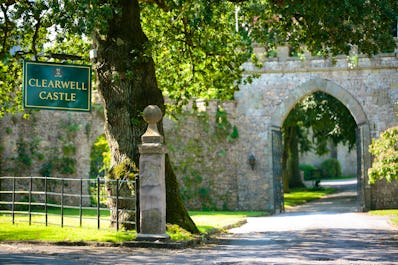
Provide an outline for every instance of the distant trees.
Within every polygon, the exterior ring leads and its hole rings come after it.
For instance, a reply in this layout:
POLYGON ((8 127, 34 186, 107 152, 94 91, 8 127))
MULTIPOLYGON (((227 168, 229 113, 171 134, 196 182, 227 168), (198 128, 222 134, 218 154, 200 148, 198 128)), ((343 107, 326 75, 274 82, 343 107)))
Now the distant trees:
POLYGON ((356 122, 347 108, 338 100, 332 96, 322 92, 315 92, 302 100, 292 109, 285 121, 282 128, 284 145, 283 154, 283 171, 284 191, 288 192, 289 188, 303 186, 300 176, 299 169, 299 151, 304 152, 313 150, 320 155, 325 154, 328 150, 327 146, 330 141, 336 145, 340 143, 348 144, 350 148, 354 147, 356 140, 356 122), (312 134, 308 132, 311 128, 312 134), (308 137, 312 135, 312 139, 308 137))

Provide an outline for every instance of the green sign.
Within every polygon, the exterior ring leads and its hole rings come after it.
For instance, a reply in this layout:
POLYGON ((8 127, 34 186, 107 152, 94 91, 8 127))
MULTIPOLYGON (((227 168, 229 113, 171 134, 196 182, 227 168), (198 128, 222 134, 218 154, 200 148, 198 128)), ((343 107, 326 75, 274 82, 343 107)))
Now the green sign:
POLYGON ((91 111, 91 66, 87 65, 72 65, 40 62, 24 61, 23 68, 23 104, 24 108, 46 109, 57 110, 86 111, 91 111))

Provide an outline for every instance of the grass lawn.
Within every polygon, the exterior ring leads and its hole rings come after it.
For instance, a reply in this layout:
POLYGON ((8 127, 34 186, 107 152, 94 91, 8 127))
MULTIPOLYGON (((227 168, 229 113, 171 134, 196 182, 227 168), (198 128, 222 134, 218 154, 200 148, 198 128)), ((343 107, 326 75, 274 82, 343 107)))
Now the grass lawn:
MULTIPOLYGON (((114 228, 109 228, 109 211, 101 211, 101 229, 97 230, 96 210, 83 210, 83 227, 79 228, 79 210, 75 209, 64 209, 64 227, 59 226, 61 225, 60 209, 49 209, 48 221, 49 225, 45 226, 45 216, 41 214, 32 215, 32 226, 28 225, 29 217, 26 215, 16 215, 15 220, 15 224, 12 224, 10 215, 0 215, 0 241, 9 240, 36 240, 57 242, 61 241, 74 242, 88 241, 105 242, 112 242, 117 243, 134 240, 136 235, 135 231, 123 232, 116 232, 114 228)), ((202 234, 206 234, 216 230, 221 230, 227 227, 232 227, 244 221, 246 217, 265 216, 267 212, 243 212, 221 211, 190 211, 189 214, 197 225, 202 234)), ((320 198, 328 194, 332 193, 335 189, 324 189, 315 191, 310 189, 295 189, 285 195, 285 206, 289 207, 320 198)), ((173 240, 180 240, 192 238, 191 235, 174 226, 168 226, 168 232, 173 240)))
POLYGON ((319 199, 325 196, 334 192, 335 192, 335 189, 331 188, 325 188, 314 190, 316 189, 308 188, 298 188, 294 189, 291 189, 289 193, 285 193, 284 196, 285 207, 289 208, 298 205, 306 203, 313 200, 319 199))
POLYGON ((323 178, 320 180, 340 180, 349 179, 356 178, 356 176, 344 175, 346 176, 339 176, 331 178, 323 178))
POLYGON ((269 215, 265 212, 242 212, 220 211, 190 211, 189 213, 191 217, 199 229, 201 233, 207 233, 213 230, 219 230, 224 228, 233 226, 245 220, 246 217, 252 217, 269 215))
POLYGON ((61 216, 58 215, 58 209, 54 210, 50 210, 48 216, 48 226, 45 225, 45 216, 43 213, 39 214, 35 214, 31 216, 32 225, 29 225, 29 216, 25 214, 16 214, 14 220, 15 224, 12 224, 12 217, 8 214, 4 214, 0 215, 0 241, 9 240, 17 241, 24 240, 32 240, 56 242, 62 241, 73 242, 87 241, 108 242, 112 242, 116 243, 131 240, 135 238, 135 232, 118 232, 113 228, 109 228, 109 213, 102 212, 100 226, 100 230, 97 229, 97 224, 96 213, 89 211, 84 211, 82 223, 82 227, 79 227, 80 223, 79 212, 72 209, 65 209, 63 223, 64 227, 61 227, 61 216))
MULTIPOLYGON (((108 228, 109 221, 102 221, 100 230, 97 229, 97 219, 83 219, 83 228, 78 227, 79 223, 79 212, 74 210, 65 210, 64 227, 60 227, 60 216, 53 215, 57 210, 51 210, 52 215, 49 215, 48 219, 49 225, 45 226, 44 222, 45 220, 43 215, 32 215, 32 226, 28 224, 29 217, 26 215, 16 215, 15 220, 15 224, 12 224, 12 220, 10 215, 0 215, 0 241, 11 240, 11 241, 36 240, 40 241, 57 242, 63 241, 70 242, 78 242, 87 241, 120 243, 122 242, 134 240, 136 236, 135 231, 123 232, 116 232, 114 228, 108 228)), ((262 216, 267 214, 264 212, 202 212, 195 211, 190 213, 194 221, 198 226, 201 233, 208 233, 216 229, 221 230, 227 226, 232 226, 243 221, 246 217, 253 216, 262 216)), ((191 238, 193 236, 173 226, 168 226, 168 232, 173 240, 182 240, 191 238)), ((96 212, 90 212, 86 213, 91 217, 96 216, 96 212)), ((103 213, 104 218, 109 218, 109 214, 103 213)))
POLYGON ((113 229, 104 229, 98 230, 94 228, 90 228, 84 227, 80 228, 76 227, 63 227, 52 225, 46 226, 39 224, 33 224, 30 226, 26 223, 19 223, 13 224, 10 222, 3 222, 2 217, 0 217, 0 241, 8 240, 17 241, 32 240, 37 241, 60 242, 80 242, 85 241, 108 242, 112 242, 116 243, 135 239, 135 233, 117 232, 113 229))
MULTIPOLYGON (((65 208, 63 211, 64 216, 63 221, 64 226, 76 227, 80 226, 80 214, 79 209, 73 209, 65 208)), ((89 209, 83 209, 82 214, 82 226, 86 228, 97 228, 97 211, 89 209)), ((61 208, 48 208, 48 216, 47 223, 50 225, 61 226, 61 208)), ((36 210, 32 210, 31 222, 39 224, 45 224, 46 220, 45 213, 41 208, 36 210)), ((100 210, 100 220, 101 218, 100 226, 105 226, 109 223, 110 215, 109 210, 100 210)), ((29 223, 29 214, 15 214, 15 223, 29 223)), ((0 222, 8 219, 8 223, 12 221, 11 214, 6 215, 1 215, 0 222)))
POLYGON ((388 210, 377 210, 369 211, 370 214, 375 215, 386 215, 391 216, 391 219, 392 223, 398 226, 398 209, 390 209, 388 210))

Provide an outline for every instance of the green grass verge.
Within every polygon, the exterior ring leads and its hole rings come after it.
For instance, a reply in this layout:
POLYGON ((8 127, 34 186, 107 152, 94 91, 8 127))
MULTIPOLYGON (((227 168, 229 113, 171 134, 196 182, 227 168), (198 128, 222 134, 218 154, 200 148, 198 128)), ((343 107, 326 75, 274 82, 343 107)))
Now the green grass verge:
POLYGON ((117 232, 113 229, 104 229, 98 230, 94 228, 81 227, 63 227, 52 225, 47 226, 39 224, 17 223, 13 224, 10 222, 3 222, 0 217, 0 241, 10 240, 13 241, 24 241, 28 240, 52 242, 83 242, 81 241, 109 242, 118 243, 132 240, 136 237, 135 233, 117 232))
POLYGON ((390 209, 386 210, 373 210, 368 212, 373 215, 379 215, 388 216, 392 217, 390 219, 392 223, 398 226, 398 209, 390 209))
POLYGON ((311 189, 313 188, 298 188, 294 189, 291 189, 289 193, 285 193, 284 196, 285 207, 287 207, 287 208, 303 204, 313 200, 319 199, 325 196, 334 192, 335 192, 335 189, 331 188, 311 189))
MULTIPOLYGON (((105 220, 101 221, 101 229, 97 230, 97 220, 95 219, 96 213, 95 211, 84 212, 84 217, 91 217, 94 219, 83 219, 83 227, 78 227, 80 222, 79 217, 79 211, 72 209, 65 209, 64 214, 64 227, 60 227, 61 221, 60 216, 54 215, 48 215, 48 221, 49 225, 45 226, 45 215, 32 215, 32 225, 28 224, 29 218, 27 215, 15 215, 15 224, 12 224, 12 220, 10 215, 0 215, 0 241, 4 241, 8 240, 15 241, 22 241, 26 240, 54 242, 86 242, 90 241, 99 242, 108 242, 119 243, 134 240, 136 236, 135 231, 123 232, 116 232, 115 229, 108 228, 109 221, 105 220)), ((205 234, 215 230, 221 230, 226 227, 231 227, 243 221, 246 217, 257 216, 263 216, 268 213, 262 212, 230 212, 224 211, 204 212, 194 211, 189 213, 201 232, 205 234)), ((175 225, 167 225, 167 232, 173 241, 194 239, 194 236, 175 225)), ((58 209, 52 209, 50 214, 59 214, 58 209)), ((104 218, 109 218, 109 214, 103 213, 104 218)))
POLYGON ((220 230, 226 227, 231 227, 244 221, 246 217, 264 216, 269 214, 265 212, 260 212, 234 211, 190 211, 189 213, 191 217, 197 226, 201 233, 208 233, 215 230, 220 230))
POLYGON ((337 180, 352 179, 357 177, 353 176, 336 176, 338 177, 328 178, 321 178, 321 182, 323 180, 337 180))
MULTIPOLYGON (((75 208, 64 208, 62 213, 66 216, 79 216, 80 214, 80 210, 75 208)), ((97 217, 98 213, 96 209, 82 209, 82 215, 86 217, 97 217)), ((47 211, 49 215, 50 214, 55 214, 60 215, 61 213, 61 207, 48 207, 47 211)), ((100 210, 100 216, 109 217, 110 215, 110 211, 108 210, 100 210)), ((45 213, 45 210, 43 208, 39 208, 35 209, 35 208, 31 211, 34 212, 45 213)), ((27 208, 26 206, 24 210, 27 211, 27 208)))
MULTIPOLYGON (((47 224, 57 226, 61 226, 62 221, 64 226, 75 227, 80 227, 80 216, 78 210, 70 209, 65 209, 63 221, 61 215, 61 211, 57 211, 60 209, 56 209, 54 210, 49 210, 47 217, 47 224)), ((91 228, 96 229, 98 224, 97 219, 97 214, 92 211, 90 212, 85 211, 82 216, 82 228, 91 228)), ((31 223, 41 224, 45 225, 46 221, 46 216, 44 212, 39 210, 32 212, 31 219, 31 223)), ((17 223, 29 223, 29 215, 26 213, 20 213, 16 212, 14 221, 17 223)), ((100 226, 103 227, 108 226, 110 218, 109 215, 109 211, 102 211, 100 217, 100 226)), ((0 217, 0 222, 12 222, 12 218, 10 214, 2 214, 0 217)))

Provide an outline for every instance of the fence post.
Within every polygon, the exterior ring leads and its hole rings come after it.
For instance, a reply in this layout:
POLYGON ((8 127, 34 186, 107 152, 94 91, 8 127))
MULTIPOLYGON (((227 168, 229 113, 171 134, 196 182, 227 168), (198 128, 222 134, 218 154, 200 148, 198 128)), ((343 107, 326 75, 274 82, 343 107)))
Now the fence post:
POLYGON ((15 185, 15 176, 12 177, 13 181, 13 185, 12 198, 12 224, 15 224, 15 188, 16 190, 15 185))
POLYGON ((139 198, 140 194, 139 190, 140 183, 139 174, 137 174, 135 178, 135 189, 136 193, 135 208, 136 213, 135 220, 136 232, 137 234, 140 233, 140 207, 139 198))
POLYGON ((32 208, 31 210, 32 198, 33 183, 33 179, 31 175, 30 177, 29 194, 29 202, 28 207, 29 221, 29 225, 31 225, 32 221, 32 213, 31 215, 32 208))
POLYGON ((100 229, 100 181, 101 181, 100 177, 97 177, 97 229, 100 229))
POLYGON ((120 230, 119 229, 119 179, 116 179, 116 231, 120 230))
POLYGON ((150 105, 145 108, 143 114, 144 119, 148 124, 148 128, 141 138, 143 143, 139 146, 140 158, 139 162, 140 174, 139 196, 140 206, 140 233, 137 234, 137 240, 151 241, 166 240, 170 238, 166 233, 166 200, 165 177, 165 147, 163 144, 163 138, 158 131, 157 124, 162 118, 162 113, 159 107, 154 105, 150 105))
POLYGON ((47 191, 48 193, 48 189, 47 184, 48 186, 47 179, 47 174, 45 177, 45 225, 48 226, 48 204, 47 206, 48 202, 48 196, 47 191))
POLYGON ((82 213, 83 199, 83 180, 84 179, 80 178, 80 200, 79 215, 80 227, 82 227, 82 217, 83 211, 82 213))
POLYGON ((64 178, 62 178, 61 184, 62 182, 61 189, 61 227, 65 226, 64 225, 64 178))

